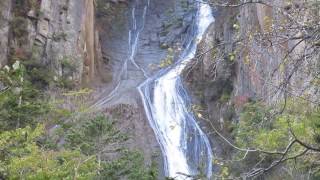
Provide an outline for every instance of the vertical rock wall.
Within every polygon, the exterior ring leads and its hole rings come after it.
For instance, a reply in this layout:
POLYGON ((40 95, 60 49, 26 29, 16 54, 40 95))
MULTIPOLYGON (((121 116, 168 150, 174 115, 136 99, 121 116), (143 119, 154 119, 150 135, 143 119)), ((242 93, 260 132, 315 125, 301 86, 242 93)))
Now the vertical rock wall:
POLYGON ((6 0, 1 3, 1 12, 3 21, 0 33, 1 38, 0 66, 6 64, 8 60, 11 61, 19 60, 28 62, 28 63, 46 68, 58 77, 63 77, 77 84, 88 84, 95 76, 95 65, 96 59, 100 55, 96 55, 101 52, 94 47, 99 43, 95 41, 98 40, 95 27, 95 4, 94 0, 31 0, 22 1, 6 0), (10 52, 6 49, 10 46, 10 52))
POLYGON ((208 135, 213 148, 213 153, 217 156, 227 158, 231 149, 229 145, 222 140, 216 137, 211 127, 211 123, 223 134, 227 137, 229 136, 229 126, 234 114, 234 109, 231 102, 229 102, 231 94, 234 90, 233 81, 235 74, 235 60, 232 54, 236 48, 235 44, 231 42, 237 37, 233 25, 239 12, 234 9, 220 9, 216 12, 215 21, 209 28, 206 33, 205 37, 198 47, 196 57, 185 70, 184 73, 185 84, 191 95, 193 103, 190 108, 199 118, 199 122, 203 129, 208 135), (204 118, 210 120, 210 124, 208 121, 202 121, 204 118))
MULTIPOLYGON (((319 53, 315 53, 311 58, 306 59, 303 54, 312 51, 312 49, 305 50, 306 43, 302 42, 295 46, 300 40, 294 39, 301 37, 301 31, 282 28, 288 23, 286 13, 292 9, 286 8, 285 1, 280 0, 268 1, 271 6, 267 6, 260 4, 247 4, 239 8, 229 7, 217 7, 216 21, 208 31, 206 39, 201 42, 201 46, 197 51, 198 56, 189 66, 185 73, 186 84, 193 96, 194 104, 192 108, 195 112, 211 122, 224 136, 229 137, 232 130, 231 123, 238 121, 240 112, 246 103, 251 100, 261 100, 268 104, 273 105, 284 101, 284 97, 297 97, 302 96, 303 98, 311 101, 319 99, 319 92, 317 87, 312 85, 312 73, 317 72, 317 68, 319 63, 319 53), (285 55, 294 47, 289 58, 285 55), (283 40, 283 36, 293 37, 291 39, 283 40), (283 7, 280 12, 278 7, 283 7)), ((211 139, 214 147, 219 147, 224 150, 219 155, 231 155, 227 148, 230 147, 213 135, 211 139)), ((213 131, 208 122, 202 122, 203 127, 208 133, 213 131)), ((295 19, 301 22, 309 19, 307 10, 305 14, 301 19, 295 19)), ((293 8, 299 8, 299 4, 294 4, 293 8)), ((219 148, 215 152, 219 154, 219 148)))
POLYGON ((304 9, 304 14, 296 17, 290 17, 290 11, 298 11, 300 1, 292 1, 292 6, 286 6, 286 2, 281 0, 275 0, 268 3, 272 6, 267 6, 260 4, 253 4, 240 8, 238 21, 239 27, 239 36, 246 39, 242 44, 238 44, 236 51, 237 55, 236 60, 237 67, 235 70, 236 74, 234 88, 235 86, 234 98, 244 97, 262 100, 270 104, 276 104, 284 101, 284 96, 295 98, 301 96, 306 99, 316 99, 320 96, 318 92, 310 83, 314 77, 313 72, 317 72, 316 68, 319 60, 319 53, 306 56, 303 56, 313 51, 312 47, 307 48, 306 41, 301 41, 301 36, 308 36, 308 32, 304 32, 295 26, 300 23, 307 23, 314 17, 308 16, 308 9, 304 9), (296 18, 294 21, 290 18, 296 18))
POLYGON ((4 0, 0 2, 0 68, 4 66, 7 62, 8 49, 8 44, 9 28, 9 24, 11 16, 11 0, 4 0))

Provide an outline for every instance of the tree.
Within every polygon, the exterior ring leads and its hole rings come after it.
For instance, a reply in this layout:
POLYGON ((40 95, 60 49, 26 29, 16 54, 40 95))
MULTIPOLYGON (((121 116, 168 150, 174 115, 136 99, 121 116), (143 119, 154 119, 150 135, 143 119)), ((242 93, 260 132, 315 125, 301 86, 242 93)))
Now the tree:
POLYGON ((77 151, 64 150, 58 151, 47 150, 37 145, 37 141, 44 133, 44 128, 41 124, 34 129, 28 126, 22 129, 21 128, 10 131, 6 131, 0 134, 0 177, 4 179, 81 179, 91 179, 96 176, 99 169, 95 156, 86 156, 77 151))
MULTIPOLYGON (((319 160, 320 146, 319 135, 320 137, 320 128, 319 124, 320 120, 320 112, 318 108, 312 108, 307 104, 309 103, 301 101, 299 102, 289 101, 287 110, 280 115, 272 118, 272 108, 269 108, 260 104, 248 104, 243 112, 238 126, 236 130, 236 143, 238 147, 250 150, 255 150, 259 153, 253 163, 261 162, 247 173, 243 174, 247 177, 253 177, 273 170, 278 166, 282 167, 286 166, 293 170, 300 172, 313 172, 308 175, 314 178, 319 178, 320 172, 320 166, 316 165, 319 160), (261 110, 267 113, 260 114, 261 110)), ((238 152, 238 155, 244 156, 245 152, 238 152)))
POLYGON ((125 177, 132 180, 150 180, 157 179, 157 165, 153 161, 151 165, 147 166, 146 167, 143 156, 139 151, 129 150, 125 147, 125 143, 128 139, 128 136, 122 133, 117 129, 115 127, 114 122, 102 115, 89 119, 79 126, 72 127, 67 133, 66 140, 66 147, 77 150, 89 156, 95 156, 101 168, 97 177, 99 179, 119 179, 125 177))
POLYGON ((42 97, 42 93, 39 89, 35 88, 28 78, 28 73, 23 65, 17 60, 11 67, 7 66, 0 70, 0 81, 3 87, 0 92, 0 130, 8 130, 16 128, 25 127, 27 124, 32 126, 36 124, 38 118, 49 110, 48 106, 42 97))
MULTIPOLYGON (((75 120, 68 112, 53 105, 49 105, 49 100, 43 97, 44 90, 39 87, 34 85, 34 77, 41 78, 39 72, 35 75, 30 75, 34 69, 26 68, 17 60, 11 67, 7 66, 0 70, 0 179, 107 179, 117 179, 125 177, 132 179, 142 179, 149 180, 157 178, 157 168, 154 163, 149 166, 145 165, 143 157, 139 151, 127 150, 124 146, 129 137, 121 132, 115 126, 114 122, 102 115, 90 118, 88 114, 82 114, 80 118, 75 120), (58 124, 54 128, 50 128, 50 124, 58 124), (60 143, 60 140, 65 140, 65 143, 60 143), (49 127, 46 132, 44 126, 49 127)), ((68 93, 77 95, 84 92, 81 91, 68 93)))
POLYGON ((115 128, 114 123, 102 115, 97 116, 86 121, 78 127, 77 126, 73 127, 68 131, 66 139, 67 142, 66 147, 73 149, 80 149, 83 153, 88 155, 92 154, 96 154, 100 157, 102 153, 109 152, 116 152, 121 150, 121 145, 129 138, 125 134, 121 133, 118 129, 115 128), (108 147, 111 148, 113 149, 108 149, 108 147))

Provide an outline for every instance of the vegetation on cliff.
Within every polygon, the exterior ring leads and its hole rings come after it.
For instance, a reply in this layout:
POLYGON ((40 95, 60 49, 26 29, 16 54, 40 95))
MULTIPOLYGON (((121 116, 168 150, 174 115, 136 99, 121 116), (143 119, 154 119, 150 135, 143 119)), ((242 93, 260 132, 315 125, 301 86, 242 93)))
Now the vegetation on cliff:
MULTIPOLYGON (((0 163, 0 179, 7 179, 107 179, 117 179, 126 177, 129 179, 155 179, 157 176, 156 165, 146 166, 142 155, 139 151, 135 151, 126 149, 125 144, 129 137, 118 130, 113 122, 103 115, 95 116, 84 113, 82 113, 80 118, 74 116, 72 112, 67 108, 62 108, 63 101, 53 103, 44 90, 39 87, 32 83, 34 75, 30 75, 31 72, 18 61, 11 66, 6 66, 0 70, 0 163)), ((71 95, 80 93, 73 92, 71 95)))
POLYGON ((239 123, 234 124, 234 134, 235 140, 233 145, 236 150, 233 161, 227 161, 223 166, 229 171, 225 175, 233 178, 242 176, 251 178, 261 175, 271 178, 280 177, 284 179, 290 179, 295 177, 317 179, 320 177, 320 167, 318 164, 319 161, 320 143, 319 139, 320 135, 320 128, 319 124, 320 120, 319 108, 310 106, 306 101, 296 99, 292 99, 287 101, 287 108, 279 115, 277 110, 282 107, 270 107, 262 102, 251 102, 245 105, 244 109, 240 117, 239 123), (242 172, 247 171, 246 174, 242 172))
MULTIPOLYGON (((298 1, 266 1, 262 0, 254 1, 225 1, 213 0, 208 2, 219 9, 222 14, 226 12, 238 12, 234 21, 228 21, 228 17, 219 17, 226 21, 221 23, 219 18, 216 26, 225 26, 223 30, 215 28, 222 31, 223 37, 217 36, 222 32, 217 32, 215 45, 212 51, 218 51, 224 59, 214 56, 210 56, 213 60, 213 68, 208 68, 206 80, 216 82, 220 88, 227 83, 219 83, 219 77, 228 70, 221 70, 222 66, 220 61, 225 61, 226 57, 233 60, 236 66, 228 69, 235 73, 229 79, 232 83, 233 89, 231 93, 218 93, 221 98, 219 102, 215 99, 210 101, 216 89, 205 87, 212 94, 204 94, 204 104, 210 108, 215 107, 214 115, 210 112, 199 117, 210 124, 212 130, 223 147, 232 148, 225 157, 216 157, 214 161, 219 173, 215 174, 217 179, 227 179, 258 178, 265 179, 320 179, 319 155, 320 151, 319 104, 319 55, 320 22, 319 15, 320 3, 314 0, 298 1), (231 117, 226 118, 223 113, 225 107, 232 109, 233 113, 231 117), (227 38, 226 35, 233 36, 227 38)), ((199 60, 206 60, 201 53, 199 60)), ((209 66, 207 62, 201 66, 209 66)))
MULTIPOLYGON (((203 120, 213 133, 218 140, 218 145, 232 149, 223 149, 225 157, 216 156, 212 161, 215 167, 214 178, 223 179, 261 178, 266 179, 320 179, 320 112, 319 105, 320 15, 320 3, 316 0, 287 0, 279 1, 257 0, 239 1, 211 0, 206 2, 216 7, 218 12, 225 16, 216 18, 218 31, 211 40, 214 47, 200 47, 201 54, 187 73, 194 77, 191 89, 195 89, 199 104, 191 106, 198 118, 203 120), (200 59, 209 54, 205 63, 200 59)), ((122 179, 144 180, 158 179, 156 163, 146 165, 140 151, 126 149, 126 143, 130 137, 116 128, 116 123, 109 117, 102 114, 97 116, 87 113, 84 103, 66 102, 66 99, 80 99, 89 94, 89 89, 74 90, 75 80, 71 78, 79 69, 68 56, 56 58, 57 63, 42 62, 42 53, 48 50, 29 44, 28 39, 30 35, 29 26, 37 24, 40 17, 48 20, 40 10, 41 0, 14 0, 12 15, 10 22, 8 65, 0 69, 0 179, 122 179), (50 66, 59 66, 54 74, 50 66)), ((118 24, 113 24, 114 29, 119 30, 125 20, 113 15, 128 10, 127 0, 96 0, 96 17, 114 18, 118 24), (120 3, 118 8, 111 6, 115 3, 120 3)), ((155 68, 165 68, 173 64, 176 52, 163 42, 160 47, 168 50, 168 55, 155 68)), ((173 21, 164 23, 163 31, 159 35, 163 37, 167 36, 173 26, 182 26, 184 22, 180 17, 173 21)), ((65 43, 70 35, 60 29, 51 36, 44 37, 55 41, 65 43)), ((67 10, 68 6, 60 6, 61 16, 67 10)), ((200 179, 204 176, 196 176, 195 179, 200 179)))

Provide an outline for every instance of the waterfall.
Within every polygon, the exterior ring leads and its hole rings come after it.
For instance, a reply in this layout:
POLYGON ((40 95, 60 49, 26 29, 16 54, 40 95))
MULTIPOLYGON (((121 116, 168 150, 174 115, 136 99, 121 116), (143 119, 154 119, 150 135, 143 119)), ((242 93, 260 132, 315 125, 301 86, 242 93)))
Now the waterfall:
POLYGON ((212 174, 212 154, 210 144, 208 138, 200 128, 192 112, 188 108, 190 104, 189 96, 183 86, 180 75, 185 67, 195 56, 197 46, 209 25, 214 21, 210 6, 205 3, 197 2, 197 13, 194 19, 193 29, 189 32, 189 36, 184 50, 179 59, 172 67, 160 72, 154 76, 149 78, 138 87, 138 89, 142 98, 147 117, 160 145, 164 159, 165 171, 166 175, 178 179, 185 179, 187 175, 195 175, 203 172, 209 179, 212 174))
POLYGON ((188 37, 184 45, 184 50, 175 64, 149 78, 144 69, 139 66, 135 61, 139 37, 143 30, 147 11, 150 4, 150 0, 143 0, 143 9, 137 9, 139 0, 136 0, 133 4, 131 14, 132 18, 131 27, 129 30, 128 39, 129 52, 128 57, 125 61, 118 80, 116 80, 117 84, 113 90, 94 104, 91 108, 97 109, 102 107, 113 98, 121 90, 122 80, 127 78, 127 67, 129 62, 142 72, 147 79, 137 88, 141 96, 147 117, 158 141, 160 145, 164 159, 164 165, 165 175, 171 177, 178 179, 186 179, 186 175, 196 175, 203 172, 209 179, 212 174, 212 154, 210 144, 208 139, 197 123, 195 118, 189 108, 190 104, 189 96, 183 86, 182 80, 180 76, 185 67, 195 56, 197 46, 209 25, 214 21, 210 7, 208 4, 198 1, 196 15, 188 37))

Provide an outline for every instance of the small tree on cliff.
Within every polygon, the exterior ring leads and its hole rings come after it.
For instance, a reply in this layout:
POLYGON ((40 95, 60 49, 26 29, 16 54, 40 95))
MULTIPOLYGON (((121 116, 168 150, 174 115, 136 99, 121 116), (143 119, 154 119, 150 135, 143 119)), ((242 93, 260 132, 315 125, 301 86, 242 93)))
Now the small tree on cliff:
MULTIPOLYGON (((266 175, 273 170, 280 174, 278 167, 283 168, 285 174, 284 178, 291 178, 305 174, 310 178, 318 179, 320 175, 319 155, 320 151, 319 107, 320 103, 318 99, 319 95, 320 75, 319 71, 320 57, 320 2, 315 0, 295 1, 296 0, 284 1, 278 5, 276 1, 262 0, 243 0, 235 1, 211 0, 204 3, 209 3, 213 6, 224 8, 233 8, 236 10, 251 10, 248 8, 258 6, 269 9, 272 13, 263 17, 264 26, 259 29, 256 28, 248 29, 235 24, 235 28, 242 29, 246 29, 247 33, 242 34, 237 41, 240 45, 242 49, 250 49, 250 45, 254 43, 259 48, 264 50, 263 54, 270 57, 275 55, 274 51, 281 51, 276 55, 281 55, 280 61, 268 77, 255 77, 275 90, 273 95, 283 98, 278 100, 278 104, 272 108, 262 101, 252 102, 245 106, 239 122, 236 126, 234 133, 235 138, 233 141, 226 138, 211 124, 215 132, 226 142, 235 149, 236 154, 235 158, 230 161, 221 160, 220 166, 223 163, 221 170, 224 177, 235 179, 241 176, 248 178, 256 177, 262 175, 266 175), (235 169, 242 167, 241 171, 233 171, 234 173, 225 170, 235 164, 238 165, 235 169), (293 91, 300 85, 299 92, 293 91), (239 166, 242 162, 249 166, 239 166), (276 83, 275 79, 279 79, 280 76, 280 82, 276 83), (293 174, 298 171, 302 173, 293 174), (301 82, 296 80, 300 78, 301 82)), ((246 63, 250 64, 250 57, 245 59, 246 63)))

